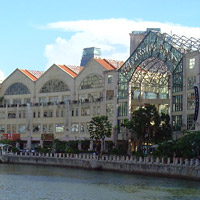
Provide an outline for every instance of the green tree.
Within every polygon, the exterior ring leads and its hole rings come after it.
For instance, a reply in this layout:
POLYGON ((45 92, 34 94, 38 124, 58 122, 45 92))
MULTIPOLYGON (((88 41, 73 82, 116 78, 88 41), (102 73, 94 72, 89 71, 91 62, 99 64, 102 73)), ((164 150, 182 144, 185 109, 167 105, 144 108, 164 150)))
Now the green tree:
POLYGON ((112 130, 112 126, 108 119, 108 118, 109 117, 101 115, 103 116, 97 116, 93 117, 89 124, 89 131, 90 137, 91 139, 95 139, 96 141, 100 140, 101 142, 101 151, 104 151, 104 141, 106 137, 110 137, 111 135, 112 130))
POLYGON ((146 104, 145 106, 138 109, 133 112, 130 122, 129 120, 124 122, 123 126, 124 126, 129 129, 132 135, 136 135, 136 137, 138 141, 138 149, 142 151, 142 142, 146 142, 147 144, 147 149, 150 142, 157 143, 167 140, 171 139, 172 135, 172 130, 169 122, 170 120, 169 115, 165 114, 163 114, 159 115, 158 111, 154 105, 146 104))

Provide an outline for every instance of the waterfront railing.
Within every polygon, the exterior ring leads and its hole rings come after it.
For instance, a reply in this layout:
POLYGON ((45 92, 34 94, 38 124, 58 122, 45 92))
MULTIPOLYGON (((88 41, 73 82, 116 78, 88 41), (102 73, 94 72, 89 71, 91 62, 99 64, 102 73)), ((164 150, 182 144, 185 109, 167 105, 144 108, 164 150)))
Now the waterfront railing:
POLYGON ((7 154, 8 158, 10 156, 28 157, 53 158, 67 159, 90 160, 95 160, 113 162, 131 163, 150 164, 170 165, 189 166, 193 166, 200 167, 200 160, 196 158, 191 159, 177 158, 178 157, 170 158, 162 158, 150 156, 145 157, 127 156, 121 155, 123 156, 115 155, 104 155, 100 156, 100 155, 89 154, 85 154, 65 153, 39 153, 21 152, 17 152, 15 153, 11 153, 7 154))

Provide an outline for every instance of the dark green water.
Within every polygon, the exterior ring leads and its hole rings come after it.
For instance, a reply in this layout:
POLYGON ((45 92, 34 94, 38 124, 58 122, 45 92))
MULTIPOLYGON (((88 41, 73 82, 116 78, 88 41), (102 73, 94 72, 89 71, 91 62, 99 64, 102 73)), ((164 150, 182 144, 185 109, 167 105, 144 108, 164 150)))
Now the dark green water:
POLYGON ((37 166, 9 165, 0 164, 0 200, 144 200, 154 200, 158 199, 165 200, 169 199, 170 200, 195 200, 200 199, 200 182, 170 179, 165 178, 149 177, 143 176, 108 172, 90 171, 78 169, 37 166))

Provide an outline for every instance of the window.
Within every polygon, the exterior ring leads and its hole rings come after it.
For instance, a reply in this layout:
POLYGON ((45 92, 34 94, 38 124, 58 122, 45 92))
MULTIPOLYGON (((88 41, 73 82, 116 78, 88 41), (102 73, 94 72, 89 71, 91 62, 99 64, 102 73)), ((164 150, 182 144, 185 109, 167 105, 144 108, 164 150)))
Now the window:
POLYGON ((18 125, 18 133, 25 133, 26 129, 26 125, 18 125))
POLYGON ((113 100, 114 98, 114 90, 107 90, 106 93, 106 100, 113 100))
POLYGON ((90 108, 82 108, 81 111, 81 115, 84 116, 89 116, 90 114, 90 108))
POLYGON ((44 111, 43 113, 43 117, 48 117, 48 111, 44 111))
POLYGON ((0 112, 0 117, 1 119, 5 119, 5 112, 0 112))
POLYGON ((48 128, 49 126, 48 132, 51 133, 53 132, 53 124, 49 124, 48 128))
POLYGON ((25 118, 26 118, 26 112, 24 111, 22 111, 22 117, 25 118))
POLYGON ((182 111, 183 105, 183 96, 181 95, 176 95, 178 96, 173 96, 173 111, 182 111))
POLYGON ((11 124, 8 124, 7 127, 7 133, 11 133, 11 124))
POLYGON ((194 117, 194 115, 192 114, 188 115, 187 116, 187 130, 195 130, 194 117))
POLYGON ((80 132, 82 132, 83 133, 85 129, 85 123, 81 123, 80 128, 80 132))
POLYGON ((77 107, 76 109, 76 116, 80 115, 79 114, 79 111, 77 107))
POLYGON ((5 125, 0 125, 0 133, 5 133, 5 125))
POLYGON ((127 102, 121 102, 119 103, 118 104, 118 116, 127 116, 127 104, 128 106, 127 102))
POLYGON ((194 85, 196 82, 196 76, 192 76, 194 77, 188 77, 187 80, 187 88, 188 90, 193 89, 194 85))
POLYGON ((102 76, 101 76, 97 74, 92 74, 88 76, 81 82, 80 89, 85 89, 94 88, 98 88, 103 87, 103 80, 102 76))
POLYGON ((44 118, 49 117, 53 117, 53 111, 51 110, 47 111, 44 111, 43 113, 43 117, 46 117, 44 118))
POLYGON ((43 133, 47 133, 47 124, 43 124, 43 133))
POLYGON ((24 100, 24 104, 25 104, 29 103, 29 105, 31 101, 30 98, 25 98, 24 100))
POLYGON ((190 60, 189 58, 189 69, 193 69, 195 65, 195 58, 191 58, 190 60))
POLYGON ((56 124, 56 133, 60 132, 64 132, 64 125, 62 124, 56 124))
POLYGON ((13 99, 13 104, 17 104, 20 105, 21 103, 21 99, 13 99))
POLYGON ((40 112, 38 110, 38 118, 40 118, 40 112))
POLYGON ((107 103, 106 106, 106 115, 108 116, 112 116, 114 113, 114 107, 112 103, 107 103))
POLYGON ((194 93, 188 93, 187 96, 187 109, 190 110, 194 109, 195 107, 195 97, 194 93))
POLYGON ((63 96, 62 97, 62 101, 66 103, 70 98, 70 96, 69 95, 65 95, 63 96))
POLYGON ((71 126, 71 132, 78 132, 79 131, 79 127, 78 123, 72 123, 71 126))
POLYGON ((12 126, 12 133, 16 133, 16 125, 14 123, 12 126))
POLYGON ((61 110, 61 117, 64 117, 64 112, 65 111, 61 110))
POLYGON ((181 130, 182 122, 182 115, 175 115, 177 116, 172 116, 173 124, 173 130, 176 131, 180 131, 181 130))
POLYGON ((16 113, 14 112, 8 112, 8 119, 15 118, 16 118, 16 113))
POLYGON ((86 124, 86 131, 88 134, 89 130, 88 132, 89 128, 90 123, 88 121, 86 124))
POLYGON ((4 104, 9 105, 10 103, 10 99, 4 99, 4 104))
POLYGON ((39 103, 44 104, 46 104, 46 97, 40 97, 39 99, 39 103))
POLYGON ((36 112, 33 112, 33 118, 37 117, 36 116, 36 112))
POLYGON ((59 117, 59 110, 56 110, 56 117, 59 117))
POLYGON ((29 90, 24 84, 20 83, 15 83, 13 84, 9 87, 8 88, 5 93, 5 95, 17 95, 26 94, 30 94, 30 91, 29 90))
POLYGON ((33 133, 40 132, 40 124, 33 124, 33 130, 32 131, 33 133))
POLYGON ((53 103, 56 102, 54 103, 59 103, 59 101, 60 101, 58 96, 51 96, 53 97, 49 97, 49 102, 53 103))
POLYGON ((51 117, 53 117, 53 111, 49 111, 49 112, 48 116, 51 117))
POLYGON ((19 111, 18 115, 19 113, 19 118, 26 118, 26 112, 24 111, 19 111))
POLYGON ((113 81, 113 75, 108 75, 108 84, 112 83, 113 81))
POLYGON ((69 89, 67 85, 62 81, 58 80, 51 80, 47 82, 43 85, 43 86, 40 91, 40 93, 47 93, 60 92, 69 91, 69 89))

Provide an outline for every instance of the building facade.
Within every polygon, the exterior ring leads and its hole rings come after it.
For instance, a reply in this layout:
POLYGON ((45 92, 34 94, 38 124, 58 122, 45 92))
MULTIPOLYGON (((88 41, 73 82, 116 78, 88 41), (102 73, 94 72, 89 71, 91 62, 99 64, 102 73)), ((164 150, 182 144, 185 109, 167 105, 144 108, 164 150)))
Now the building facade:
MULTIPOLYGON (((63 141, 76 140, 89 140, 88 125, 92 117, 99 115, 106 115, 112 124, 113 130, 111 138, 106 138, 106 141, 114 142, 131 139, 121 125, 126 118, 130 118, 132 112, 139 107, 148 103, 156 105, 159 111, 170 114, 175 136, 182 130, 200 130, 199 124, 200 124, 199 118, 194 122, 195 100, 193 85, 200 85, 200 54, 198 49, 190 48, 179 48, 176 43, 173 43, 173 38, 160 33, 160 30, 148 30, 144 32, 132 32, 131 37, 131 46, 130 50, 131 54, 126 62, 106 59, 96 58, 94 54, 84 67, 80 66, 59 65, 53 64, 49 69, 44 72, 38 71, 17 69, 2 82, 0 92, 0 135, 1 139, 9 139, 14 140, 19 139, 23 141, 23 148, 31 148, 37 145, 42 145, 50 143, 56 138, 63 141)), ((100 52, 98 48, 89 49, 87 48, 83 51, 96 50, 100 52)), ((137 144, 133 143, 132 147, 134 150, 137 144)))

